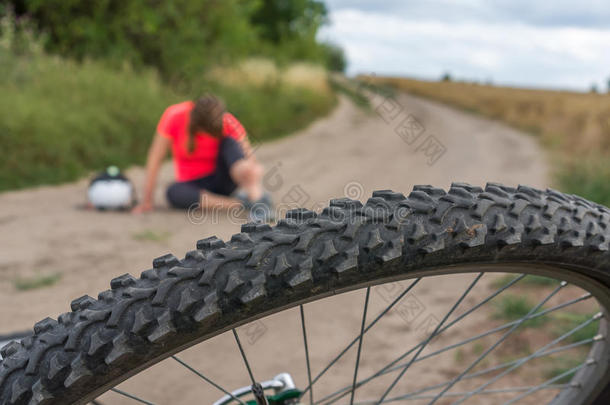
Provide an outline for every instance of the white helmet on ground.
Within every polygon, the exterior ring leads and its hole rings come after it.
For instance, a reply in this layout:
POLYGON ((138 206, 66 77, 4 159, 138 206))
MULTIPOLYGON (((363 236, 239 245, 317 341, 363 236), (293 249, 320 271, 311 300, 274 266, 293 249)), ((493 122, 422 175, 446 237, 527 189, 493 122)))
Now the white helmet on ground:
POLYGON ((116 166, 110 166, 103 172, 98 175, 91 181, 88 191, 88 201, 96 208, 102 210, 114 210, 129 209, 135 202, 135 190, 132 183, 124 176, 116 166))

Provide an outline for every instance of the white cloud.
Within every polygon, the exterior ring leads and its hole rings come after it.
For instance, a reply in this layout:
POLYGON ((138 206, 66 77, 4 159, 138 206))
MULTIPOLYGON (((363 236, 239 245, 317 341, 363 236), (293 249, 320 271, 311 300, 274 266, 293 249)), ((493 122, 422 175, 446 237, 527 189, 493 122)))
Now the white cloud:
POLYGON ((485 21, 489 22, 516 21, 529 25, 548 26, 596 27, 607 27, 610 20, 610 10, 607 0, 563 0, 543 1, 521 0, 440 0, 418 1, 392 0, 377 1, 365 0, 325 0, 327 4, 332 11, 351 8, 365 11, 406 16, 414 20, 428 19, 433 18, 444 21, 485 21))
MULTIPOLYGON (((575 26, 534 25, 511 19, 467 20, 461 21, 446 19, 423 18, 415 19, 396 13, 383 12, 353 8, 331 9, 331 25, 324 29, 322 36, 345 47, 350 63, 349 73, 368 72, 407 75, 436 79, 447 70, 457 77, 484 80, 491 78, 497 83, 588 89, 592 82, 603 84, 610 74, 610 28, 591 28, 575 26)), ((472 0, 469 4, 476 9, 478 1, 472 0)))

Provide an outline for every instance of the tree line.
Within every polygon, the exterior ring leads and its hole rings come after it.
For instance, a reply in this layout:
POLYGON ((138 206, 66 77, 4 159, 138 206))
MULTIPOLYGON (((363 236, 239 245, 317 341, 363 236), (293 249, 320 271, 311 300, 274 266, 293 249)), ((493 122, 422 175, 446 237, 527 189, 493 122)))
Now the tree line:
POLYGON ((206 67, 231 63, 242 58, 260 56, 271 58, 280 64, 295 61, 308 61, 322 64, 331 70, 345 70, 345 59, 342 50, 335 45, 319 41, 317 37, 319 29, 328 22, 328 12, 324 2, 316 0, 102 0, 91 1, 78 0, 6 0, 4 10, 9 6, 19 18, 27 18, 43 36, 45 49, 49 52, 81 60, 86 58, 103 59, 116 64, 129 63, 133 66, 153 66, 167 79, 197 75, 206 67))

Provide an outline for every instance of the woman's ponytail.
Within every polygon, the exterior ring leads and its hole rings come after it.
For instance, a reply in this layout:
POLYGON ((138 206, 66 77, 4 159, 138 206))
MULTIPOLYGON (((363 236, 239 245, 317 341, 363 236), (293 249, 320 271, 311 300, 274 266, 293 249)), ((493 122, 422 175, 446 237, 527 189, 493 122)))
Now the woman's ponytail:
POLYGON ((223 118, 226 111, 225 104, 218 98, 210 94, 206 94, 195 101, 194 106, 190 114, 190 119, 188 131, 187 152, 192 153, 195 148, 195 137, 197 132, 202 131, 220 139, 223 135, 223 118))

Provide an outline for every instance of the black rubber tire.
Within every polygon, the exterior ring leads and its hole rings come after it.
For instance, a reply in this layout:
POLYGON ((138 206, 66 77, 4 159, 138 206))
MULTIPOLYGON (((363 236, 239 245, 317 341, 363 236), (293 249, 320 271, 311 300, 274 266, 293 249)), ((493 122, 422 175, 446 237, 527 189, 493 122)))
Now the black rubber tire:
MULTIPOLYGON (((203 239, 182 261, 170 254, 154 259, 153 268, 142 272, 140 280, 126 274, 111 281, 111 289, 100 293, 97 300, 86 295, 71 302, 72 312, 38 322, 31 337, 3 348, 0 369, 0 404, 20 405, 29 404, 81 404, 89 401, 126 378, 187 347, 258 317, 314 299, 384 281, 484 265, 489 269, 522 266, 543 268, 548 273, 558 269, 590 281, 606 292, 610 287, 610 211, 605 207, 551 190, 542 191, 522 186, 515 188, 490 183, 484 189, 464 184, 453 184, 448 192, 429 186, 416 186, 408 197, 392 191, 376 191, 364 206, 358 200, 336 199, 320 214, 301 209, 291 211, 276 226, 247 224, 226 243, 215 237, 203 239)), ((609 399, 598 397, 608 380, 608 352, 603 352, 594 370, 601 383, 588 394, 588 403, 607 404, 609 399)))

